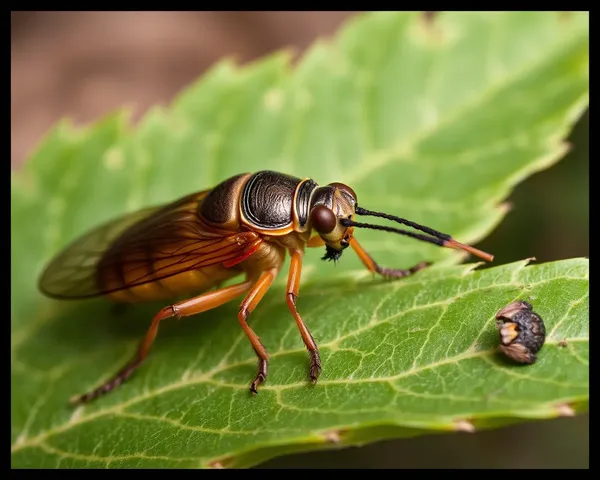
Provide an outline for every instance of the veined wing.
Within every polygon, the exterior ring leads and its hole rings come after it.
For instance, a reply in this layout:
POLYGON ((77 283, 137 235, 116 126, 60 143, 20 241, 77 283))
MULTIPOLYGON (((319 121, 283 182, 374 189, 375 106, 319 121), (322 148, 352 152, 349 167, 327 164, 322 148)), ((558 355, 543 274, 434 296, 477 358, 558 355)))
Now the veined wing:
POLYGON ((50 297, 67 299, 84 298, 107 294, 162 279, 187 271, 221 263, 229 265, 248 256, 248 249, 252 246, 256 248, 261 238, 254 232, 235 233, 210 229, 202 225, 197 215, 198 207, 209 191, 204 191, 183 198, 163 207, 153 207, 131 213, 109 222, 78 238, 55 257, 42 274, 39 284, 40 290, 50 297))

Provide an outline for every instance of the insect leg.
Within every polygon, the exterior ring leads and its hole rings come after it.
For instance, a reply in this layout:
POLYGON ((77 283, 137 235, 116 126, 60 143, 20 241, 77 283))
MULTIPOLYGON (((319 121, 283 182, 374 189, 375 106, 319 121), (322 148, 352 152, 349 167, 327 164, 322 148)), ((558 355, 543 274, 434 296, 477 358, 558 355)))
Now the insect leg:
POLYGON ((222 289, 208 292, 197 297, 179 302, 160 310, 155 316, 133 359, 128 363, 111 378, 97 388, 87 393, 72 398, 71 403, 75 404, 88 402, 116 388, 122 383, 129 378, 145 359, 157 334, 160 321, 174 316, 181 317, 194 315, 217 307, 232 300, 248 290, 252 286, 251 282, 247 281, 222 289))
POLYGON ((408 269, 395 269, 380 267, 372 258, 361 246, 353 236, 350 241, 351 246, 368 270, 372 272, 377 273, 387 278, 400 278, 409 276, 424 268, 425 268, 431 264, 430 262, 422 262, 408 269))
POLYGON ((290 268, 288 276, 286 295, 286 299, 288 307, 296 322, 305 345, 308 350, 310 357, 310 377, 313 382, 316 382, 322 370, 320 357, 318 348, 308 328, 299 314, 296 307, 296 299, 298 296, 302 264, 303 252, 299 250, 290 250, 291 259, 290 268))
POLYGON ((239 307, 238 318, 240 324, 251 343, 258 358, 258 372, 250 387, 250 391, 254 394, 257 394, 257 387, 266 380, 267 374, 268 358, 268 354, 265 348, 256 334, 247 323, 247 319, 250 314, 255 308, 268 290, 276 276, 277 270, 273 269, 262 273, 245 298, 239 307))

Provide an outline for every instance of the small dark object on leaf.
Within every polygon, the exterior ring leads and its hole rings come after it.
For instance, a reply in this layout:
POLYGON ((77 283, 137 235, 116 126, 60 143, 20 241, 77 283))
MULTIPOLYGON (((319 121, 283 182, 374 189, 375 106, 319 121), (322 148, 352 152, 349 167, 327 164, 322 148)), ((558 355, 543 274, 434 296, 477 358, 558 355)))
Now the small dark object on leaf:
POLYGON ((567 340, 562 340, 558 342, 558 345, 563 348, 568 346, 568 344, 567 340))
POLYGON ((545 341, 545 327, 542 319, 538 314, 534 312, 531 304, 523 301, 516 301, 504 307, 496 314, 497 326, 500 332, 501 345, 497 348, 505 355, 518 363, 533 364, 537 359, 536 353, 542 348, 545 341))

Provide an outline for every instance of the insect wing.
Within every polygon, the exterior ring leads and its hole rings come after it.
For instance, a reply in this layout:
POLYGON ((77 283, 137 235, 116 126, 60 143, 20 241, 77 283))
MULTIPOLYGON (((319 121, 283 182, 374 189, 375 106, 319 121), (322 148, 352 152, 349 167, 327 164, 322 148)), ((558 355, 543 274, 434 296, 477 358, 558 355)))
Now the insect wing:
POLYGON ((64 298, 76 298, 92 296, 102 293, 96 284, 96 267, 111 244, 130 227, 155 213, 160 208, 149 208, 127 214, 114 220, 110 221, 78 238, 62 250, 47 266, 39 280, 39 287, 42 292, 51 297, 64 298))
POLYGON ((156 207, 134 212, 107 223, 79 238, 65 248, 48 266, 40 278, 39 287, 46 295, 57 298, 86 298, 110 293, 166 278, 187 271, 220 263, 233 262, 244 255, 249 247, 259 241, 259 236, 254 232, 244 232, 235 234, 208 229, 200 223, 196 212, 207 191, 184 198, 164 207, 156 207))

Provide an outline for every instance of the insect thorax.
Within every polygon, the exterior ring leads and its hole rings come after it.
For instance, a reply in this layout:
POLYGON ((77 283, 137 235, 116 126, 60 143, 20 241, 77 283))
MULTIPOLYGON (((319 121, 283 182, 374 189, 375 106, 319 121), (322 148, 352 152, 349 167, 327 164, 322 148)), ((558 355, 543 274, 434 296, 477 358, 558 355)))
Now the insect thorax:
POLYGON ((242 215, 248 223, 261 229, 276 230, 290 226, 293 222, 293 208, 296 189, 303 179, 271 171, 261 171, 251 176, 244 186, 241 197, 241 211, 242 215))

